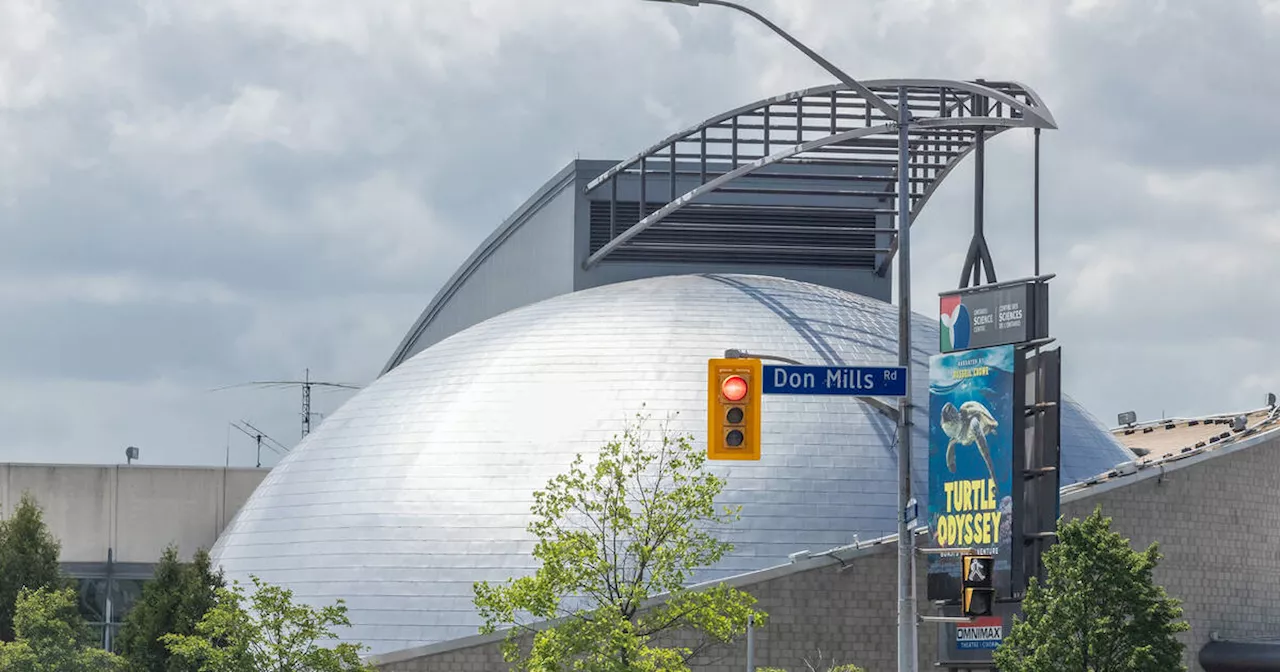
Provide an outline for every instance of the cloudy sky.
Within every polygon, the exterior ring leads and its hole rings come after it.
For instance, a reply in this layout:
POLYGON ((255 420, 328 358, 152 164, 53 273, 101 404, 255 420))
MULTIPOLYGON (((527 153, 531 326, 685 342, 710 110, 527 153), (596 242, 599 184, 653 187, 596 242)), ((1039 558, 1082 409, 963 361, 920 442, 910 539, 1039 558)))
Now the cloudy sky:
MULTIPOLYGON (((722 109, 832 79, 778 39, 735 12, 619 0, 3 0, 0 11, 0 460, 115 463, 135 444, 149 463, 223 464, 253 464, 252 442, 227 428, 231 420, 248 420, 289 446, 299 437, 299 389, 218 388, 261 379, 313 378, 360 384, 371 380, 427 301, 471 250, 534 189, 572 158, 619 158, 722 109)), ((1280 381, 1268 341, 1280 324, 1276 282, 1280 274, 1280 81, 1271 70, 1280 59, 1280 3, 1276 0, 1052 0, 746 0, 859 77, 1012 78, 1040 91, 1062 127, 1044 135, 1044 268, 1055 273, 1053 329, 1066 348, 1068 391, 1108 424, 1126 408, 1146 417, 1254 408, 1280 381)), ((1011 132, 990 146, 987 227, 1001 278, 1030 272, 1030 135, 1011 132)), ((959 171, 930 205, 913 236, 916 306, 926 308, 957 282, 969 224, 972 172, 959 171)), ((317 411, 335 410, 347 393, 317 391, 317 411)))

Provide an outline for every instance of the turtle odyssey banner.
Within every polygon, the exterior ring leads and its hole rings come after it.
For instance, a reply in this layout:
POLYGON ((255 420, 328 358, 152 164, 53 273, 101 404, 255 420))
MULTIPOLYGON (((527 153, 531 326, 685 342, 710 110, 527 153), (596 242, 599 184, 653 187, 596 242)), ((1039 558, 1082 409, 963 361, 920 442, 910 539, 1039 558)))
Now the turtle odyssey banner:
MULTIPOLYGON (((994 583, 998 595, 1009 595, 1014 496, 1012 478, 1016 434, 1015 411, 1015 347, 1010 345, 936 355, 930 359, 929 482, 927 514, 934 547, 972 549, 976 554, 996 556, 994 583)), ((961 597, 960 553, 930 554, 928 564, 928 600, 955 600, 961 597)))

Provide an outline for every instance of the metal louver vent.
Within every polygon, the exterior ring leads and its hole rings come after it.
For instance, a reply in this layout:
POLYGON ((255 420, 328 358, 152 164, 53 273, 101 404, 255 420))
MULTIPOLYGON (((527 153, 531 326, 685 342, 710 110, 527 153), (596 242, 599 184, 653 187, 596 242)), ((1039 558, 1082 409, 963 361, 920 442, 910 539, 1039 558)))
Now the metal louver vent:
MULTIPOLYGON (((876 215, 846 209, 716 205, 706 206, 691 204, 660 223, 644 231, 609 256, 609 260, 690 263, 740 263, 873 269, 876 262, 876 215)), ((590 204, 590 249, 593 254, 619 233, 642 218, 637 201, 616 201, 613 220, 617 230, 611 231, 611 203, 607 200, 592 200, 590 204)), ((666 203, 650 203, 646 213, 655 211, 666 203)))

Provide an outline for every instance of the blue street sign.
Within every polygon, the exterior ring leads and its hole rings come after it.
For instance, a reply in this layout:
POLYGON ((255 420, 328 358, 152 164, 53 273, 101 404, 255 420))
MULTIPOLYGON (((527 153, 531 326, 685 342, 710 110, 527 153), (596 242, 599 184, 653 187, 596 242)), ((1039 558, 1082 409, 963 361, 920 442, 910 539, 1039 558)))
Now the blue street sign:
POLYGON ((841 395, 853 396, 906 397, 906 367, 791 366, 787 365, 764 365, 764 381, 762 392, 766 394, 841 395))

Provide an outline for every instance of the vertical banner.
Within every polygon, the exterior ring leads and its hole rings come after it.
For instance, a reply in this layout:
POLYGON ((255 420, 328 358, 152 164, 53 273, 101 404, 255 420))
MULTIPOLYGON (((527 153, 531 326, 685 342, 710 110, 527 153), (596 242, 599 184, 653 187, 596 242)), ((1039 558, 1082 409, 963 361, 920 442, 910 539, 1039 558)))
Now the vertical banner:
MULTIPOLYGON (((935 355, 930 366, 929 475, 928 517, 934 545, 944 548, 972 549, 978 554, 995 556, 994 584, 997 595, 1009 596, 1013 538, 1015 438, 1023 427, 1014 414, 1022 401, 1016 394, 1021 387, 1016 378, 1018 353, 1013 345, 935 355)), ((961 596, 960 552, 929 555, 927 597, 931 600, 956 600, 961 596)))

